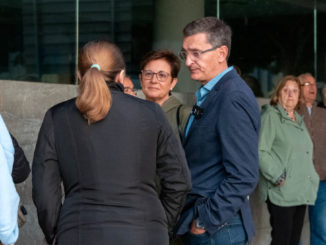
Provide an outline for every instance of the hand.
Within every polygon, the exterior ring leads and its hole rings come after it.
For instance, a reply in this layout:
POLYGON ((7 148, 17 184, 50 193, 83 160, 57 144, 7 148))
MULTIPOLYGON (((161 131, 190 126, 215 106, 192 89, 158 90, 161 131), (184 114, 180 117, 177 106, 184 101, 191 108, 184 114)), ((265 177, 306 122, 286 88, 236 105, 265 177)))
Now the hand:
POLYGON ((279 184, 280 187, 284 186, 285 182, 285 180, 282 180, 279 184))
POLYGON ((196 227, 196 220, 193 220, 192 223, 190 232, 193 234, 197 235, 205 233, 206 231, 205 229, 201 229, 196 227))

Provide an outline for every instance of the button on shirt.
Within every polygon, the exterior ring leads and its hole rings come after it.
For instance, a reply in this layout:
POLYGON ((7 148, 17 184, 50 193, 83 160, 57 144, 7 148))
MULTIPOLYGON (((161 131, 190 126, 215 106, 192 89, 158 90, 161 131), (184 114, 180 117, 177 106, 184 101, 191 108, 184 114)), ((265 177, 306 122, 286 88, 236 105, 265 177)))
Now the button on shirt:
MULTIPOLYGON (((196 105, 199 106, 203 103, 207 95, 220 80, 224 75, 233 69, 233 66, 231 66, 220 73, 203 86, 202 86, 196 91, 196 95, 197 101, 196 105)), ((192 123, 194 119, 194 115, 192 111, 191 113, 186 127, 185 137, 188 133, 192 123)))

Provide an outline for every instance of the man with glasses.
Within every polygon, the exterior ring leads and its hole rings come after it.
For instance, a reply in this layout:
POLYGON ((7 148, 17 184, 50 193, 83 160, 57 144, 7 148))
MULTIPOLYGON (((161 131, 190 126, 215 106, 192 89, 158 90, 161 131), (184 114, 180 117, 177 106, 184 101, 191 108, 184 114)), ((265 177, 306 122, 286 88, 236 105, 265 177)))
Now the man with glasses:
POLYGON ((326 172, 326 123, 326 110, 318 107, 315 104, 317 94, 317 90, 315 78, 309 73, 299 75, 299 79, 301 84, 302 104, 300 108, 301 115, 304 115, 304 120, 314 145, 313 160, 316 171, 319 174, 320 182, 315 205, 309 207, 310 233, 310 245, 317 245, 326 244, 326 172))
POLYGON ((134 88, 134 85, 130 77, 131 76, 126 76, 123 83, 124 89, 124 93, 134 96, 137 96, 137 89, 134 88))
POLYGON ((216 244, 220 245, 237 244, 245 244, 254 236, 254 227, 250 209, 249 196, 255 188, 258 180, 258 137, 260 126, 260 116, 258 104, 251 90, 239 76, 233 67, 228 67, 227 60, 230 54, 231 42, 231 28, 222 21, 213 17, 207 17, 190 22, 183 30, 184 37, 180 57, 185 63, 189 70, 193 80, 199 81, 202 85, 196 93, 197 102, 188 121, 183 142, 188 163, 192 176, 193 187, 188 196, 175 232, 180 235, 186 244, 216 244))

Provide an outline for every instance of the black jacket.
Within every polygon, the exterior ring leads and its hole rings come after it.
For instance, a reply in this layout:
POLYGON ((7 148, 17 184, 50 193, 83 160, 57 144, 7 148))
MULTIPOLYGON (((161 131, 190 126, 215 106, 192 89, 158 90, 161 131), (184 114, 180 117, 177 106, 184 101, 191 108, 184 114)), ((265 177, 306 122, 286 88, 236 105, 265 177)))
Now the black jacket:
POLYGON ((46 114, 39 135, 35 151, 33 163, 33 199, 37 208, 39 223, 47 240, 50 244, 56 235, 57 244, 81 245, 86 244, 153 245, 151 244, 163 245, 168 244, 168 224, 173 225, 183 205, 186 194, 190 187, 190 177, 183 150, 167 121, 161 108, 154 103, 123 94, 120 87, 115 86, 110 88, 113 100, 111 108, 106 118, 96 123, 89 125, 75 106, 75 98, 52 107, 46 114), (155 182, 156 173, 160 177, 162 189, 160 196, 156 193, 155 182), (61 206, 61 181, 63 181, 65 192, 65 201, 61 206))

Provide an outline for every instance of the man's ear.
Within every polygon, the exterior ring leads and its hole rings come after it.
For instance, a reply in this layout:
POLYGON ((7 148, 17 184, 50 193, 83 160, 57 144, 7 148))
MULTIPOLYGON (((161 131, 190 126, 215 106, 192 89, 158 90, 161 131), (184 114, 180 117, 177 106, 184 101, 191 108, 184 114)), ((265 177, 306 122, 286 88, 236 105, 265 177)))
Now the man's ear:
POLYGON ((116 75, 115 82, 119 83, 124 84, 125 74, 125 69, 122 70, 116 75))
POLYGON ((218 55, 217 53, 218 61, 218 62, 222 62, 226 61, 228 54, 229 50, 228 50, 227 46, 223 45, 217 49, 218 55))

